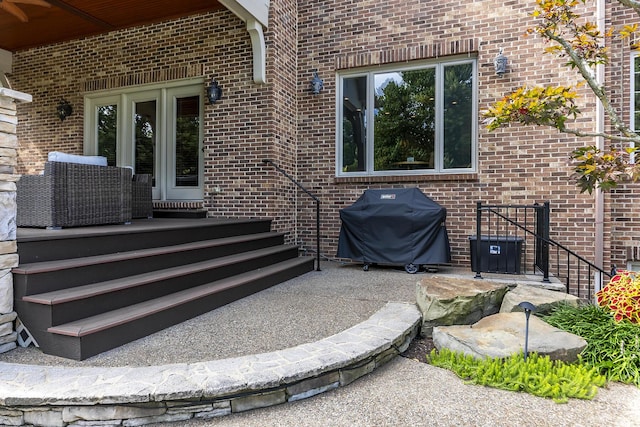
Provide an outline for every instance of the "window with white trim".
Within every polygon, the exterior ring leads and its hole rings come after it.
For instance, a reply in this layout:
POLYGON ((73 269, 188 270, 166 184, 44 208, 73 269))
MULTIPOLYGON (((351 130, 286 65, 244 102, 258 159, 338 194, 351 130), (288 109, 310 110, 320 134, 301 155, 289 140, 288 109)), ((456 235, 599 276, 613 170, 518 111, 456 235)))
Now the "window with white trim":
POLYGON ((476 172, 477 126, 477 60, 454 60, 422 63, 418 66, 386 67, 365 71, 340 73, 338 79, 336 176, 394 175, 476 172))
MULTIPOLYGON (((631 57, 630 95, 630 101, 631 115, 629 124, 631 129, 633 129, 636 133, 640 133, 640 54, 634 53, 631 57)), ((637 157, 637 153, 630 153, 630 162, 635 164, 637 157)), ((632 142, 630 142, 630 147, 634 147, 636 145, 632 142)))
POLYGON ((640 132, 640 54, 634 54, 632 58, 631 92, 631 109, 632 113, 631 118, 631 127, 636 132, 640 132))

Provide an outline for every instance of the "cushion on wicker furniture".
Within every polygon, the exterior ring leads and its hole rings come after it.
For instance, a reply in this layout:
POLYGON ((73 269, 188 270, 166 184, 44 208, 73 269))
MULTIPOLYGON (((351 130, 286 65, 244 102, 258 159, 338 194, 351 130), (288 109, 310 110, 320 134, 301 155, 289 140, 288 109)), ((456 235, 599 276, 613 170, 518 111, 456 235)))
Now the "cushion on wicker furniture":
POLYGON ((89 156, 69 154, 55 151, 48 153, 48 161, 53 161, 71 163, 87 164, 103 166, 107 166, 107 158, 102 156, 89 156))
POLYGON ((132 215, 132 177, 130 169, 115 167, 59 162, 45 162, 44 175, 24 175, 17 183, 17 210, 16 225, 20 227, 49 227, 53 228, 120 223, 130 222, 132 215))

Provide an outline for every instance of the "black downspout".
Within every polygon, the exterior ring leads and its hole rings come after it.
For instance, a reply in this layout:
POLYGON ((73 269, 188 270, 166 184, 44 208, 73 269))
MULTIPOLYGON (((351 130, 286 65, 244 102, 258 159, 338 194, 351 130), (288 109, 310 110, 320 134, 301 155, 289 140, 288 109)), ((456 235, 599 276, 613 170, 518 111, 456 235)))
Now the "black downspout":
POLYGON ((544 202, 543 215, 543 243, 542 249, 543 259, 542 259, 544 268, 543 269, 543 282, 550 282, 549 275, 549 250, 550 228, 550 201, 544 202))
POLYGON ((475 278, 481 279, 481 260, 482 256, 481 245, 481 232, 482 210, 482 202, 478 200, 476 208, 476 239, 475 262, 475 271, 476 273, 475 278))

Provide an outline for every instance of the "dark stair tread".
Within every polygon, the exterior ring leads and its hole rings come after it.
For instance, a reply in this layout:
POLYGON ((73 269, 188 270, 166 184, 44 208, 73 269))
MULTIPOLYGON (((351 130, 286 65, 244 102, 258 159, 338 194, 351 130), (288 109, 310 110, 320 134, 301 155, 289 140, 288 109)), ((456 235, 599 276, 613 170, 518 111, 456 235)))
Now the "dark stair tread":
POLYGON ((241 286, 246 282, 280 272, 302 264, 310 262, 311 258, 297 257, 269 266, 247 272, 217 281, 181 291, 151 300, 65 324, 51 327, 47 331, 54 334, 76 337, 82 337, 134 321, 165 310, 217 293, 241 286))
POLYGON ((22 300, 26 302, 47 305, 56 305, 131 288, 151 283, 164 279, 183 276, 187 274, 242 262, 249 262, 254 258, 291 250, 296 247, 288 245, 279 245, 240 253, 194 263, 182 265, 152 272, 85 285, 38 294, 24 296, 22 300))
POLYGON ((126 252, 120 252, 103 255, 99 255, 50 261, 37 262, 26 264, 22 264, 12 269, 13 273, 24 274, 35 274, 66 269, 78 268, 87 266, 155 256, 160 255, 207 248, 245 242, 282 235, 284 233, 267 232, 254 234, 228 237, 167 246, 157 247, 126 252))
POLYGON ((272 231, 270 218, 235 218, 175 219, 152 219, 134 220, 129 225, 106 225, 83 227, 75 227, 56 231, 27 228, 19 228, 17 233, 20 261, 23 264, 97 255, 126 251, 131 251, 160 246, 187 243, 191 241, 216 239, 238 235, 261 233, 272 231))
POLYGON ((207 218, 207 211, 202 209, 191 209, 187 210, 181 209, 153 209, 153 217, 156 218, 207 218))

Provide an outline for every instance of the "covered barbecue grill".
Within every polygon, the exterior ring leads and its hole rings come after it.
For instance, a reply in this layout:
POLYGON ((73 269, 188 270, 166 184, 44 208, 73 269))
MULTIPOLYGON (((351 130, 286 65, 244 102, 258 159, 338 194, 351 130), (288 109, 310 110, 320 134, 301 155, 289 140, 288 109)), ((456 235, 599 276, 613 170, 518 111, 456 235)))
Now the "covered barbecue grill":
POLYGON ((342 223, 339 237, 337 257, 346 258, 364 263, 365 270, 372 264, 404 265, 407 272, 416 273, 422 264, 426 266, 446 264, 450 262, 450 247, 445 225, 446 209, 435 202, 416 188, 400 189, 366 190, 352 206, 339 210, 342 223))

